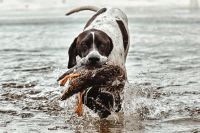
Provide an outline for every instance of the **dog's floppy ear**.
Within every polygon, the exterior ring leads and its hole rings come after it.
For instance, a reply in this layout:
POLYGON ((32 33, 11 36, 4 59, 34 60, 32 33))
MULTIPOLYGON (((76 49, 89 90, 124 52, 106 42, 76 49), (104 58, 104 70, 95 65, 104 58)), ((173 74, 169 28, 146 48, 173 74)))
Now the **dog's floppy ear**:
POLYGON ((68 54, 69 55, 68 68, 71 68, 76 65, 76 61, 77 51, 76 46, 77 38, 75 38, 69 49, 68 54))

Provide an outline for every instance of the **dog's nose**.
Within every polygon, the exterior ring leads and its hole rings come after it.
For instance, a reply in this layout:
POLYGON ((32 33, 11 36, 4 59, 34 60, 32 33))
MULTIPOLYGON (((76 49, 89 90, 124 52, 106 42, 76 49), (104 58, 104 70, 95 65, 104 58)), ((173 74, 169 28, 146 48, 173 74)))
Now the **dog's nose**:
POLYGON ((89 60, 90 62, 95 63, 100 61, 100 58, 96 56, 92 57, 90 57, 89 60))

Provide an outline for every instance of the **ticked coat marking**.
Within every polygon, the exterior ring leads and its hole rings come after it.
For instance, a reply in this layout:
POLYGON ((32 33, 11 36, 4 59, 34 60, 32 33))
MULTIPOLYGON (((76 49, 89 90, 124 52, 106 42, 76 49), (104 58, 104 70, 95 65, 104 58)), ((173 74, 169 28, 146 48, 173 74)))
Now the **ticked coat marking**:
POLYGON ((126 16, 121 10, 116 8, 112 8, 106 9, 107 8, 103 8, 97 12, 88 22, 85 27, 84 31, 86 31, 92 29, 97 29, 104 32, 112 39, 113 45, 113 49, 110 54, 108 58, 108 60, 112 61, 115 64, 124 67, 129 47, 129 40, 128 25, 128 21, 126 16))

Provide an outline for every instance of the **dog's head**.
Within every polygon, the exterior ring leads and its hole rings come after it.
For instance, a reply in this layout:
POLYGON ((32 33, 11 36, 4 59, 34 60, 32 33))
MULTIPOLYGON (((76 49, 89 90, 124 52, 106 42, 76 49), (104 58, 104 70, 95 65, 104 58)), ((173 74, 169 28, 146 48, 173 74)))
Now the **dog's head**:
POLYGON ((94 29, 92 29, 83 32, 76 37, 70 47, 68 52, 69 56, 68 68, 70 68, 76 65, 77 64, 77 60, 76 59, 78 55, 81 58, 85 58, 86 60, 86 65, 93 66, 100 64, 102 64, 107 61, 107 59, 111 52, 113 48, 113 44, 111 39, 107 34, 102 31, 94 29))

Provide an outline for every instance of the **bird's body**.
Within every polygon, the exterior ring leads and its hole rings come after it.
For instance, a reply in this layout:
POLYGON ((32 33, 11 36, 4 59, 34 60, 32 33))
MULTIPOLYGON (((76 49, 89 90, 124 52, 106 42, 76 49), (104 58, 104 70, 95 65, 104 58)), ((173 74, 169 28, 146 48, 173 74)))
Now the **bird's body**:
POLYGON ((95 67, 95 69, 91 67, 82 66, 75 69, 73 68, 75 70, 69 69, 64 75, 59 78, 61 86, 62 85, 64 85, 69 77, 72 77, 69 82, 68 88, 64 91, 61 97, 61 100, 65 100, 73 95, 77 93, 81 93, 82 95, 81 96, 83 103, 93 110, 98 113, 100 117, 106 117, 112 112, 110 111, 114 111, 118 112, 121 108, 121 98, 120 96, 125 84, 125 74, 123 70, 118 66, 111 65, 105 64, 107 65, 103 65, 100 67, 95 67))

